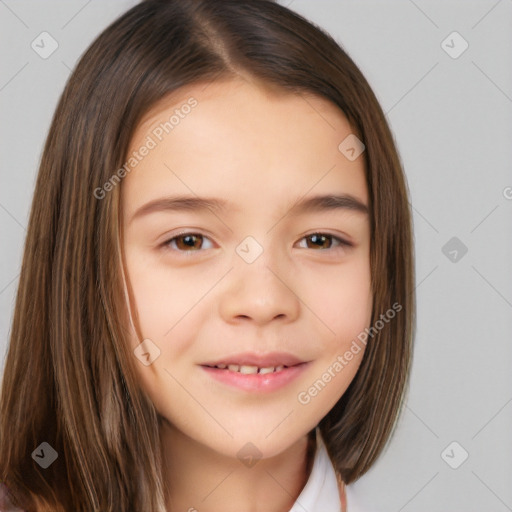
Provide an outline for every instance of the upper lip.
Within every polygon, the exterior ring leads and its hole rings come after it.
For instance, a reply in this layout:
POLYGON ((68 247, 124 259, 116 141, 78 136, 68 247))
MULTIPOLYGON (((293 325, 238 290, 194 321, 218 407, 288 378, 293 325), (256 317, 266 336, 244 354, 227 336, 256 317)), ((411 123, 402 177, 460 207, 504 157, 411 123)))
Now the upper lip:
POLYGON ((263 354, 245 352, 227 356, 213 361, 208 362, 201 364, 204 366, 215 366, 223 364, 227 365, 252 366, 256 366, 260 368, 276 367, 282 365, 287 367, 297 365, 305 362, 292 354, 283 352, 274 352, 263 354))

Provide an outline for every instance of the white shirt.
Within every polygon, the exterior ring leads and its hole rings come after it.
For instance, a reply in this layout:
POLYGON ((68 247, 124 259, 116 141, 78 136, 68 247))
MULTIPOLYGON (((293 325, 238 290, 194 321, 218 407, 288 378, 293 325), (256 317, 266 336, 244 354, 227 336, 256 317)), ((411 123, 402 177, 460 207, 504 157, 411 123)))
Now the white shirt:
MULTIPOLYGON (((289 512, 340 512, 341 507, 339 493, 335 471, 318 428, 317 427, 316 432, 317 447, 311 473, 305 486, 289 512)), ((366 508, 363 508, 356 492, 351 485, 346 485, 347 512, 375 512, 366 508)))

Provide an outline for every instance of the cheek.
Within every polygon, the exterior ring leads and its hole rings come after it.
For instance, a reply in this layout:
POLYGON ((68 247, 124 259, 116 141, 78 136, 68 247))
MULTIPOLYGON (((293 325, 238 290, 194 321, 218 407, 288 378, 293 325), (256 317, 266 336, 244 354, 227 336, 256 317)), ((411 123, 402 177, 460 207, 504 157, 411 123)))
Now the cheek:
MULTIPOLYGON (((208 279, 204 280, 199 275, 181 271, 170 272, 168 268, 154 261, 150 263, 134 251, 131 255, 127 255, 127 272, 133 295, 133 308, 137 312, 140 335, 155 341, 161 350, 167 350, 169 345, 166 341, 172 337, 202 296, 206 293, 209 282, 208 279)), ((173 350, 180 350, 180 346, 173 342, 173 350)))
POLYGON ((369 265, 364 261, 357 265, 352 265, 335 273, 330 272, 330 277, 321 292, 316 288, 310 292, 312 308, 324 324, 321 335, 316 338, 318 345, 318 357, 309 376, 297 396, 297 401, 304 407, 303 412, 310 418, 317 422, 327 414, 345 392, 356 375, 365 353, 366 345, 357 338, 370 325, 373 301, 369 265))
POLYGON ((309 283, 307 292, 308 304, 323 325, 321 338, 327 345, 325 349, 343 346, 350 342, 368 326, 371 320, 372 305, 373 301, 372 295, 369 264, 365 258, 347 267, 340 266, 339 271, 333 272, 332 270, 322 279, 317 278, 315 283, 309 283), (321 287, 317 285, 323 283, 321 287))

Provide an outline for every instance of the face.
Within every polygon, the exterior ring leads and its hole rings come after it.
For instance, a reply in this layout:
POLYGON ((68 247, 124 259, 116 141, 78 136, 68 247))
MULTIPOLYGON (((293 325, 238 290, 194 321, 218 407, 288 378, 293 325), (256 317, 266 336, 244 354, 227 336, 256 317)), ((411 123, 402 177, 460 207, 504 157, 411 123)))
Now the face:
POLYGON ((161 414, 174 428, 219 453, 235 457, 240 448, 251 441, 266 458, 282 452, 313 429, 341 397, 356 374, 364 353, 364 345, 348 360, 344 356, 370 321, 372 306, 369 257, 370 230, 363 156, 349 160, 337 147, 353 130, 341 111, 324 99, 311 95, 280 94, 244 80, 195 85, 164 99, 142 119, 127 151, 133 165, 121 183, 121 222, 125 272, 138 332, 131 340, 141 384, 161 414), (338 200, 309 200, 329 195, 342 197, 338 200))

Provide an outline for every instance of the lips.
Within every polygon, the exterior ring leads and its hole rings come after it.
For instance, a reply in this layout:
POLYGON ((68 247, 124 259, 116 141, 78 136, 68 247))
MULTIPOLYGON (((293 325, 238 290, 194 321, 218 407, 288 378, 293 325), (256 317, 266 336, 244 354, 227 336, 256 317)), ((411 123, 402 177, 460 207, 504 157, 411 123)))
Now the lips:
POLYGON ((235 390, 251 393, 270 393, 286 387, 306 371, 311 362, 302 360, 290 353, 277 352, 262 354, 249 353, 245 352, 228 356, 221 359, 210 361, 199 365, 208 377, 235 390))
MULTIPOLYGON (((245 353, 234 354, 220 359, 203 363, 202 366, 222 368, 227 368, 233 371, 238 371, 249 368, 256 367, 258 372, 261 369, 272 369, 295 366, 305 362, 292 354, 283 352, 275 352, 264 354, 258 354, 245 352, 245 353)), ((250 373, 254 373, 252 370, 250 373)))

